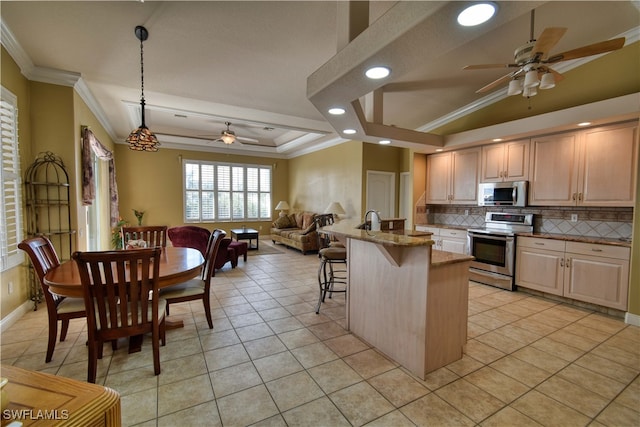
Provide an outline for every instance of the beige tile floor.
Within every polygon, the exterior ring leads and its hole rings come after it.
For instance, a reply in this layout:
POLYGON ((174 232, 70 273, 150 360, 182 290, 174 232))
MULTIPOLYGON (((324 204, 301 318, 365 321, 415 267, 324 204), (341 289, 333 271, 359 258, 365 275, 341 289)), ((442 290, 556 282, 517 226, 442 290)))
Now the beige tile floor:
MULTIPOLYGON (((207 328, 201 301, 172 306, 171 317, 183 319, 185 328, 167 332, 167 345, 161 348, 161 374, 154 377, 148 337, 140 353, 128 354, 124 341, 114 353, 106 344, 104 357, 99 363, 98 382, 121 392, 123 425, 158 426, 247 426, 345 426, 356 425, 385 426, 436 425, 465 426, 585 426, 640 426, 640 328, 597 313, 518 292, 509 292, 470 282, 468 343, 464 358, 432 373, 423 382, 345 330, 344 295, 338 295, 323 305, 320 316, 315 314, 317 257, 285 249, 283 254, 254 255, 235 269, 225 268, 216 275, 212 284, 214 329, 207 328)), ((66 341, 57 345, 52 362, 44 363, 47 331, 45 308, 26 314, 1 336, 1 363, 85 380, 87 360, 85 325, 81 320, 73 321, 66 341)))

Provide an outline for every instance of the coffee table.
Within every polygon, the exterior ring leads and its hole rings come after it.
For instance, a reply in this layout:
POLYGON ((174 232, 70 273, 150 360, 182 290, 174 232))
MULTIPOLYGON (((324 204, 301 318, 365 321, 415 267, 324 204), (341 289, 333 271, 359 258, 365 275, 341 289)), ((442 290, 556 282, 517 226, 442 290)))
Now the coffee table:
POLYGON ((259 233, 257 230, 248 228, 241 228, 239 229, 231 229, 231 235, 232 239, 236 238, 236 241, 245 240, 249 241, 248 245, 248 249, 253 250, 259 250, 259 233), (255 246, 252 245, 252 240, 256 239, 255 240, 255 246))

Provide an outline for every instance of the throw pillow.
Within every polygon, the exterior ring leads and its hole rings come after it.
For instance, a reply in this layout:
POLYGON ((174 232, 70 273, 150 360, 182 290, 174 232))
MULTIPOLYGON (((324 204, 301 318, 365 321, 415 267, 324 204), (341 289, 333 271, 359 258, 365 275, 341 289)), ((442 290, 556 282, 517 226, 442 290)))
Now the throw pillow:
POLYGON ((303 212, 299 212, 295 213, 295 226, 300 229, 303 229, 303 212))
POLYGON ((286 228, 290 228, 291 224, 288 216, 281 216, 273 223, 276 228, 281 228, 279 229, 286 228))
POLYGON ((310 226, 314 224, 314 220, 315 214, 313 213, 307 212, 303 212, 302 219, 302 226, 300 227, 304 230, 308 228, 310 226))
POLYGON ((316 230, 316 225, 314 221, 312 221, 311 224, 300 232, 301 235, 305 235, 311 232, 316 230))

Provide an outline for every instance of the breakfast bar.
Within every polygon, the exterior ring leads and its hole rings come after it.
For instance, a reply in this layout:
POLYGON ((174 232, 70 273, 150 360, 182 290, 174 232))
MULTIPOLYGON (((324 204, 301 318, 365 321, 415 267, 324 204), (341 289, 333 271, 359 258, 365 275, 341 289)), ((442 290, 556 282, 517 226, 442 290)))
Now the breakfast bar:
POLYGON ((323 227, 323 231, 346 243, 348 264, 347 326, 350 331, 424 380, 426 374, 461 358, 467 338, 468 282, 468 271, 472 256, 432 250, 433 240, 428 236, 414 236, 397 232, 375 232, 356 228, 357 224, 347 221, 342 221, 331 226, 323 227))

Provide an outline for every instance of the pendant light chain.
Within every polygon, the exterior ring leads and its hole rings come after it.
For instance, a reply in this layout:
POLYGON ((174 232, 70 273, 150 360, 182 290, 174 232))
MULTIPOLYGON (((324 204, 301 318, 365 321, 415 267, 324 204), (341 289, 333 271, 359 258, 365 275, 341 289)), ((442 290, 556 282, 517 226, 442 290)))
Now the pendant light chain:
POLYGON ((141 108, 142 106, 141 117, 142 125, 144 128, 145 124, 145 114, 144 109, 145 105, 144 90, 144 72, 143 49, 143 37, 141 37, 140 40, 140 54, 141 76, 141 108))

